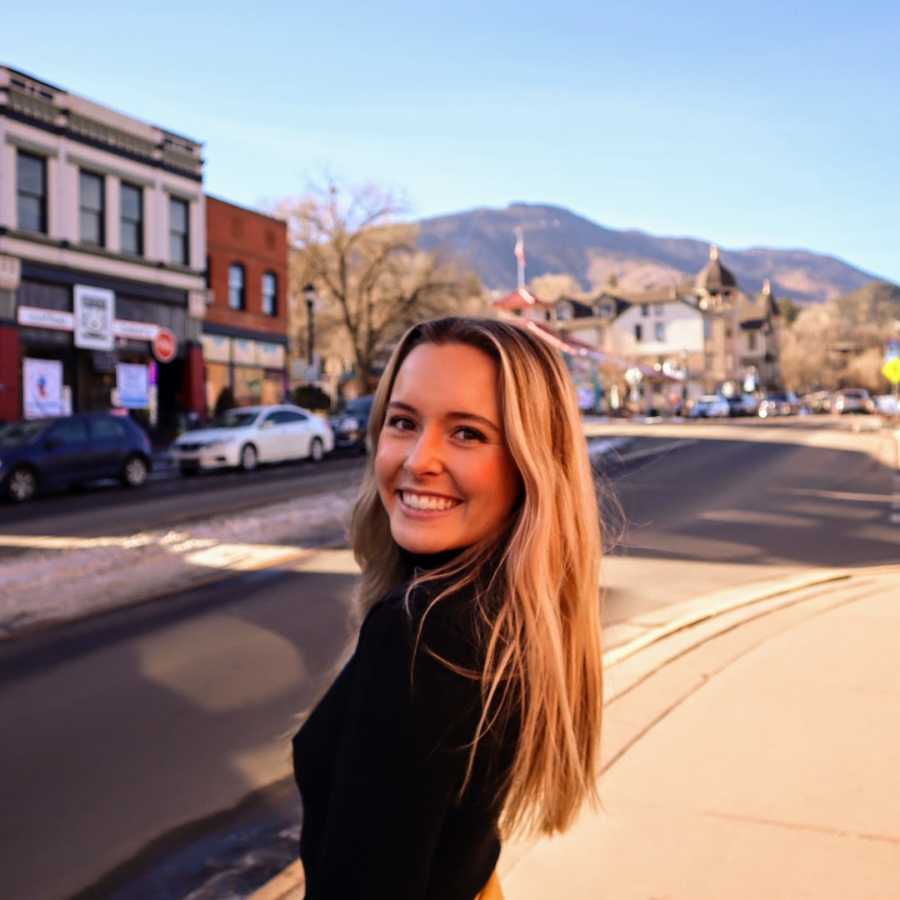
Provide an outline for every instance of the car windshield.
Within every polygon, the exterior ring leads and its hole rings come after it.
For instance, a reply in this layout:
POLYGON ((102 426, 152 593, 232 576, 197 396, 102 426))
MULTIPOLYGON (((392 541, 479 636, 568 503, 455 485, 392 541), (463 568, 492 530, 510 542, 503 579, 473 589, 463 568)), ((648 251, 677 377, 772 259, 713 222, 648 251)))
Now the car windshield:
POLYGON ((0 427, 0 447, 14 447, 26 445, 32 441, 53 423, 47 421, 27 421, 12 423, 0 427))
POLYGON ((248 427, 255 422, 259 414, 257 411, 237 410, 229 410, 215 417, 209 425, 210 428, 223 429, 243 428, 248 427))

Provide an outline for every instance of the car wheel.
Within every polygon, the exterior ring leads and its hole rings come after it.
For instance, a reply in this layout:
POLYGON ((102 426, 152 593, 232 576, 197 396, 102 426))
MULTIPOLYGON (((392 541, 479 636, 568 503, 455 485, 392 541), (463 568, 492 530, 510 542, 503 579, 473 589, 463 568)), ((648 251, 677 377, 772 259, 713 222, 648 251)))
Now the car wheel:
POLYGON ((148 466, 145 460, 139 456, 131 456, 126 461, 123 467, 121 478, 122 483, 127 487, 131 488, 135 488, 143 486, 147 480, 148 472, 148 466))
POLYGON ((246 444, 241 448, 239 465, 242 471, 249 472, 255 470, 258 463, 258 453, 254 445, 250 444, 246 444))
POLYGON ((310 451, 309 456, 312 461, 316 463, 321 462, 324 457, 324 447, 322 441, 318 438, 313 438, 310 445, 310 451))
POLYGON ((13 501, 18 503, 27 501, 33 498, 37 489, 37 480, 34 471, 29 468, 22 466, 13 470, 9 477, 7 488, 8 495, 13 501))

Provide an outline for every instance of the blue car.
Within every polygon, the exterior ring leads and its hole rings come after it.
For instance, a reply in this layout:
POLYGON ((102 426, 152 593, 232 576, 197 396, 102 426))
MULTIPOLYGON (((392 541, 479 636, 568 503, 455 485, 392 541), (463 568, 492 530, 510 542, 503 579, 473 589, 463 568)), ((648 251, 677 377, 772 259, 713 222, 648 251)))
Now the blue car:
POLYGON ((109 478, 119 479, 126 487, 139 487, 145 483, 151 467, 151 448, 148 438, 141 428, 128 417, 102 413, 87 413, 58 418, 22 421, 0 426, 0 493, 15 502, 27 501, 40 491, 67 489, 86 482, 109 478))

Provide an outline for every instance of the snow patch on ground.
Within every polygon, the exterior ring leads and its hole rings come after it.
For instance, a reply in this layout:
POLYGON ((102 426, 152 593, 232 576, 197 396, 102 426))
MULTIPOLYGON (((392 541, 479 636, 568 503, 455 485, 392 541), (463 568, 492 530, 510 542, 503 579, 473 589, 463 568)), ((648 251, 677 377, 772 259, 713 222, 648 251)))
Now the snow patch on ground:
POLYGON ((294 499, 280 504, 171 530, 148 531, 128 536, 85 541, 73 540, 68 548, 64 539, 51 542, 56 549, 34 549, 3 563, 0 584, 0 637, 11 637, 24 629, 135 603, 154 596, 184 590, 205 582, 220 571, 245 571, 297 555, 299 548, 343 537, 357 491, 355 486, 338 492, 294 499))

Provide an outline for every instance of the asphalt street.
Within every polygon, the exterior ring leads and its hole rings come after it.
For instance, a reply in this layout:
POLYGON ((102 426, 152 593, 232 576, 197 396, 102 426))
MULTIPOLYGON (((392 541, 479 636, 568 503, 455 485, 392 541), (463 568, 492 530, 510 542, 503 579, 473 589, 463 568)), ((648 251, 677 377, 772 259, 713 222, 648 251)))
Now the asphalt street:
MULTIPOLYGON (((287 738, 296 716, 324 689, 346 650, 354 628, 349 600, 355 577, 340 550, 319 566, 288 566, 233 577, 209 587, 0 646, 0 718, 5 723, 1 754, 4 816, 0 826, 4 897, 55 900, 94 885, 84 896, 110 896, 147 862, 162 859, 229 821, 229 812, 249 798, 257 819, 270 803, 273 817, 294 802, 283 782, 289 766, 287 738)), ((603 503, 610 554, 604 566, 607 623, 714 590, 820 566, 847 566, 895 562, 900 556, 900 527, 890 521, 893 473, 869 454, 780 440, 744 440, 738 428, 726 438, 702 439, 701 424, 668 450, 626 464, 610 459, 604 476, 603 503)), ((126 491, 91 493, 91 517, 84 517, 84 497, 50 499, 35 505, 17 524, 36 533, 87 533, 149 526, 175 516, 258 501, 262 494, 283 500, 289 491, 323 490, 354 477, 360 463, 346 459, 319 468, 281 467, 249 479, 231 475, 153 483, 138 505, 126 491)), ((153 897, 169 897, 161 880, 153 897)))

